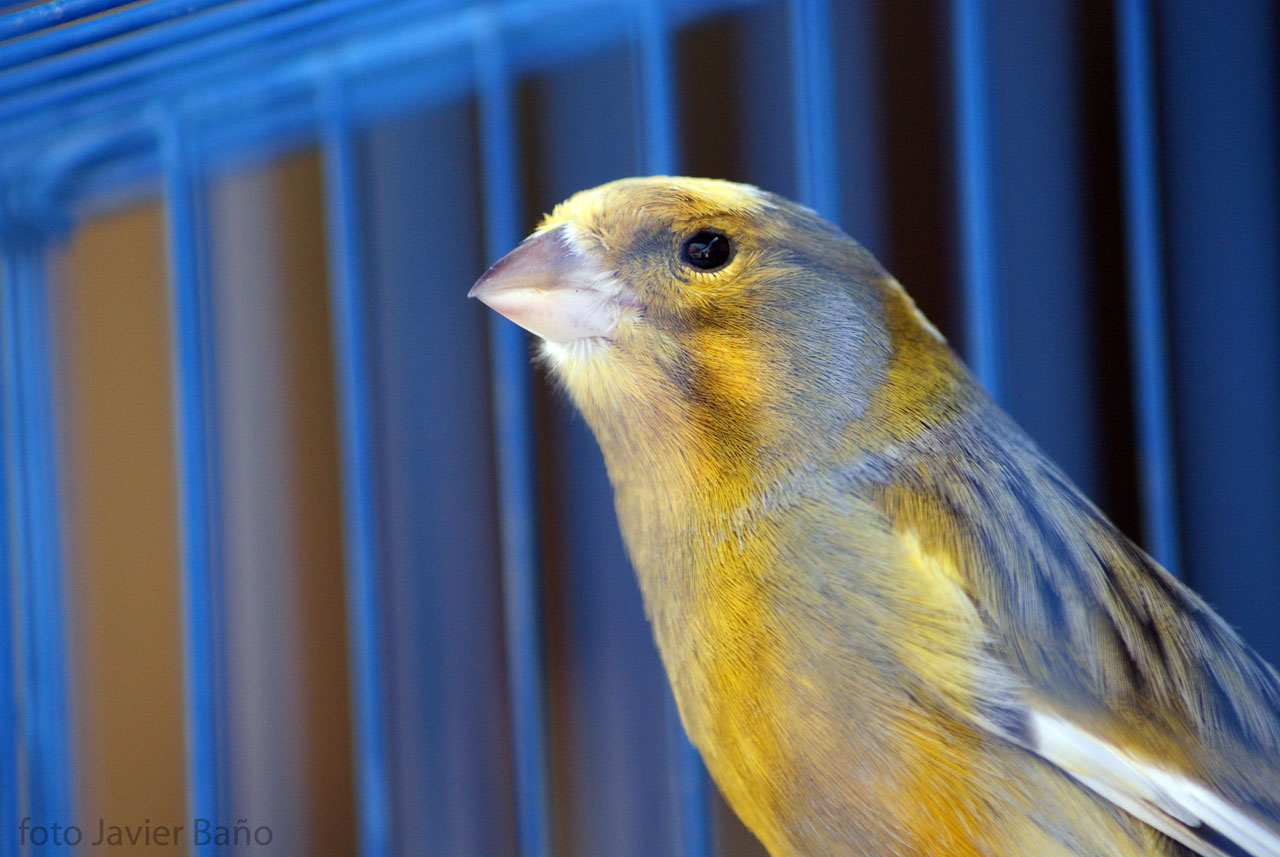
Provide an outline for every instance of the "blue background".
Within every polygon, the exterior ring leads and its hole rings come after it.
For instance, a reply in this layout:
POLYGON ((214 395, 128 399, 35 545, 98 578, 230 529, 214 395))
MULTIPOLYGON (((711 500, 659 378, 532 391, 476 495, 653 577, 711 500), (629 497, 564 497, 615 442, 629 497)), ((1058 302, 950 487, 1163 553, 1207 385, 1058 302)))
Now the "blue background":
POLYGON ((227 630, 225 520, 235 514, 219 491, 230 389, 209 307, 228 288, 207 196, 242 172, 317 150, 330 288, 315 292, 334 327, 333 350, 318 355, 314 383, 333 389, 340 484, 321 500, 344 520, 346 632, 350 675, 340 677, 355 739, 342 815, 344 836, 318 852, 379 854, 750 854, 759 848, 712 796, 671 727, 665 684, 617 530, 600 454, 583 422, 528 364, 524 335, 462 297, 473 280, 561 198, 616 177, 661 171, 744 180, 815 205, 878 255, 1032 435, 1121 526, 1197 589, 1272 663, 1280 654, 1280 339, 1280 14, 1271 2, 1013 2, 715 2, 699 5, 591 2, 445 4, 411 0, 329 0, 119 4, 87 1, 11 8, 0 25, 0 226, 4 256, 4 578, 0 591, 0 754, 0 855, 17 854, 10 821, 75 804, 73 653, 67 650, 63 601, 74 581, 64 556, 56 400, 59 381, 46 294, 59 286, 46 264, 86 223, 143 200, 163 202, 173 296, 176 508, 183 521, 182 574, 188 795, 193 814, 237 806, 235 711, 249 702, 221 675, 239 643, 227 630))

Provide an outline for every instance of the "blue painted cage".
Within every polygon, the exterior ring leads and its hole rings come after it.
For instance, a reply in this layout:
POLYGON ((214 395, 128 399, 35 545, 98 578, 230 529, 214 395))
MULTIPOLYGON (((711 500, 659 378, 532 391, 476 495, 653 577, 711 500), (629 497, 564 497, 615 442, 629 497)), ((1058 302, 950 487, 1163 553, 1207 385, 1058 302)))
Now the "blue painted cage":
POLYGON ((1274 3, 795 0, 433 2, 429 0, 64 0, 8 5, 0 16, 0 510, 0 855, 72 853, 76 836, 147 834, 157 853, 263 853, 384 855, 714 855, 763 853, 720 803, 676 722, 618 534, 600 456, 584 426, 529 366, 529 343, 519 330, 463 297, 472 281, 562 197, 610 179, 637 173, 683 173, 746 180, 809 203, 879 254, 1020 422, 1116 521, 1210 600, 1272 663, 1280 655, 1280 330, 1280 13, 1274 3))

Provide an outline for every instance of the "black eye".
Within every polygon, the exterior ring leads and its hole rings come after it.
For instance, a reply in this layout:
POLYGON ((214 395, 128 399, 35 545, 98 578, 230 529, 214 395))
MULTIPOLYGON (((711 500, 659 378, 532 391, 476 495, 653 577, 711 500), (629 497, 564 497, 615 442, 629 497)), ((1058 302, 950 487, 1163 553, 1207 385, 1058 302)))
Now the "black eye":
POLYGON ((687 264, 704 271, 713 271, 723 267, 732 259, 734 252, 733 244, 728 236, 718 231, 700 230, 685 240, 681 247, 681 260, 687 264))

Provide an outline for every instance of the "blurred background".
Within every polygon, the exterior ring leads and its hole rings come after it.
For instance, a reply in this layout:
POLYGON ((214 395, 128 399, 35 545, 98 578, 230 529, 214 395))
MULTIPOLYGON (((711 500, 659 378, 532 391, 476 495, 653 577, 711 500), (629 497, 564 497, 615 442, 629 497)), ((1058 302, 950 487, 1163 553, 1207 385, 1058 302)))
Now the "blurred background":
POLYGON ((67 0, 0 11, 0 364, 4 447, 0 462, 0 856, 71 852, 19 834, 19 823, 77 825, 188 825, 184 844, 125 847, 120 854, 763 855, 720 802, 673 724, 665 683, 617 530, 601 457, 584 424, 529 364, 524 335, 464 295, 473 281, 563 197, 617 177, 661 171, 747 181, 815 206, 878 255, 1019 421, 1118 524, 1199 591, 1272 663, 1280 658, 1280 10, 1270 1, 710 0, 694 4, 578 0, 472 3, 417 0, 67 0), (270 846, 192 843, 193 818, 271 831, 270 846))

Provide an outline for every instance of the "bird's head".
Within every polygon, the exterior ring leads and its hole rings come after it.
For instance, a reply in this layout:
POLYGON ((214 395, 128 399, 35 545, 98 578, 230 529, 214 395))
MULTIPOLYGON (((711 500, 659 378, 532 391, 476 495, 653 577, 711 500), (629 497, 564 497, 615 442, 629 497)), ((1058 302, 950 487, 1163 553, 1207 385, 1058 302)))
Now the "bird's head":
POLYGON ((885 314, 885 291, 898 288, 872 256, 844 233, 808 209, 748 185, 705 179, 650 177, 616 181, 576 195, 555 208, 528 239, 492 266, 470 294, 542 338, 542 355, 591 423, 615 471, 611 445, 652 466, 689 465, 692 477, 704 476, 707 467, 766 473, 770 458, 790 457, 822 443, 866 409, 883 380, 893 348, 885 314))

